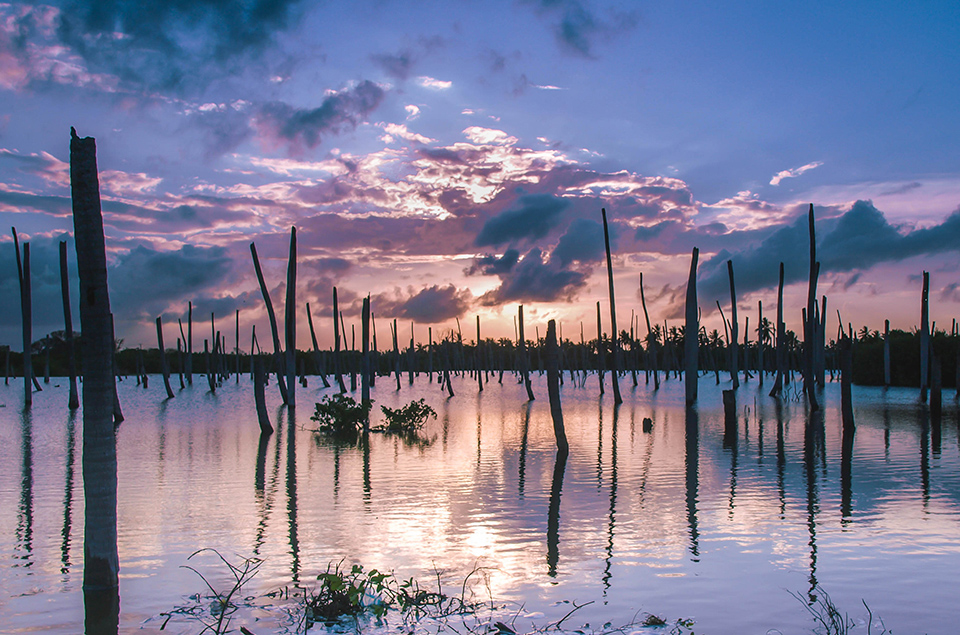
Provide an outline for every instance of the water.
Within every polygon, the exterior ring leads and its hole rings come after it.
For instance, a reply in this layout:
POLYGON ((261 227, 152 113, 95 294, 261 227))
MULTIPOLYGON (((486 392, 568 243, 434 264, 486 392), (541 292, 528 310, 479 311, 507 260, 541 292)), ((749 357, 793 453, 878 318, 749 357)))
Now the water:
MULTIPOLYGON (((208 553, 186 560, 198 548, 216 548, 231 560, 258 555, 265 563, 244 594, 259 595, 297 581, 307 584, 331 562, 359 563, 429 582, 438 568, 453 585, 479 565, 487 568, 490 595, 519 615, 519 630, 557 620, 572 608, 562 601, 590 602, 564 626, 625 624, 648 611, 669 619, 693 618, 697 633, 809 633, 813 625, 804 605, 817 584, 856 621, 867 618, 861 599, 896 633, 952 633, 960 615, 954 592, 960 582, 960 447, 956 402, 947 394, 942 428, 931 425, 913 390, 854 387, 857 433, 845 471, 838 384, 826 386, 821 434, 806 435, 808 412, 797 400, 777 405, 752 379, 738 390, 739 426, 735 438, 725 438, 719 386, 710 375, 701 380, 698 409, 687 414, 681 382, 667 381, 658 393, 623 379, 624 404, 615 410, 611 390, 598 398, 595 375, 580 389, 567 380, 561 395, 571 452, 559 483, 555 476, 556 455, 544 380, 534 375, 535 402, 508 376, 477 394, 475 380, 454 378, 455 398, 449 399, 422 374, 413 387, 381 378, 372 394, 378 405, 398 406, 423 396, 440 416, 426 425, 421 444, 374 434, 367 449, 334 444, 311 433, 309 416, 324 390, 299 388, 297 413, 292 421, 271 384, 268 390, 269 415, 278 431, 261 446, 249 379, 208 394, 203 378, 167 402, 158 376, 145 392, 128 379, 119 386, 126 421, 118 429, 121 632, 158 632, 167 612, 206 590, 198 575, 181 566, 194 563, 217 585, 228 575, 208 553), (550 523, 551 493, 559 491, 559 516, 550 523), (654 420, 651 433, 642 431, 645 416, 654 420)), ((78 633, 82 628, 82 416, 67 413, 66 381, 54 379, 23 414, 21 381, 0 388, 0 632, 78 633)), ((282 612, 265 610, 254 624, 236 620, 259 635, 280 630, 282 612)), ((199 633, 201 624, 176 615, 162 632, 199 633)))

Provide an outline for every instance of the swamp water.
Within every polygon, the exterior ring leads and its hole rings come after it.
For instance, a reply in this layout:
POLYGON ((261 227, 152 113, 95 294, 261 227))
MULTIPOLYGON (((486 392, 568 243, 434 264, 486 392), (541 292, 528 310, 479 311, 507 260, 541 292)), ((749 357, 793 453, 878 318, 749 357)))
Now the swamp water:
MULTIPOLYGON (((720 388, 711 376, 702 377, 697 409, 684 409, 682 381, 664 382, 659 392, 622 378, 624 403, 615 410, 611 391, 598 398, 596 375, 579 389, 567 378, 561 394, 571 451, 563 472, 558 517, 550 517, 556 457, 544 377, 533 376, 537 401, 526 404, 524 388, 508 375, 477 393, 476 380, 454 378, 454 399, 421 374, 413 387, 382 377, 374 390, 374 424, 382 420, 379 405, 395 407, 423 396, 439 415, 426 424, 419 444, 373 434, 367 448, 337 445, 308 431, 314 402, 333 389, 299 388, 295 418, 280 406, 274 383, 268 389, 268 407, 276 432, 261 445, 249 379, 229 380, 213 395, 202 378, 167 402, 158 376, 145 392, 131 378, 118 385, 126 419, 118 430, 121 632, 159 633, 168 611, 207 591, 201 578, 181 565, 195 565, 215 586, 228 588, 229 572, 208 553, 186 560, 196 549, 215 548, 231 560, 257 555, 264 564, 242 595, 256 597, 299 580, 308 587, 330 563, 380 568, 431 585, 439 568, 450 592, 477 566, 487 568, 483 595, 505 605, 519 633, 558 620, 576 603, 592 602, 565 621, 564 628, 626 624, 650 612, 668 619, 691 618, 697 633, 810 633, 814 624, 804 605, 816 583, 866 631, 863 599, 894 633, 956 633, 960 617, 960 448, 956 401, 946 392, 943 426, 932 426, 915 390, 854 387, 856 436, 844 470, 838 384, 828 384, 823 396, 822 433, 806 435, 808 412, 796 399, 777 405, 753 378, 738 390, 739 430, 725 440, 720 388), (645 417, 654 420, 651 432, 642 430, 645 417)), ((21 380, 0 387, 0 615, 0 632, 79 633, 82 629, 83 498, 81 469, 82 415, 67 413, 66 382, 56 377, 23 414, 21 380)), ((232 625, 260 635, 293 630, 284 609, 238 613, 232 625)), ((162 632, 199 633, 201 623, 176 614, 162 632)))

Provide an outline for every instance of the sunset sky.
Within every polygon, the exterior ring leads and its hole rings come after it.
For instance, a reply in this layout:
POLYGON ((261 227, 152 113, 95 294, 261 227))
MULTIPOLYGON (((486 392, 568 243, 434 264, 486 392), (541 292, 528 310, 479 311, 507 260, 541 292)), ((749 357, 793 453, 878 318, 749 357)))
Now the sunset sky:
POLYGON ((910 328, 919 321, 921 271, 931 271, 931 317, 946 329, 960 312, 960 13, 957 2, 737 3, 687 2, 590 2, 577 0, 318 3, 290 0, 89 0, 0 6, 0 227, 0 342, 19 350, 19 297, 10 226, 32 244, 34 339, 62 328, 56 242, 72 234, 68 163, 70 126, 97 141, 113 311, 124 345, 156 345, 153 321, 160 314, 171 328, 193 300, 198 320, 215 312, 231 343, 234 309, 241 309, 241 346, 248 349, 250 324, 269 332, 248 246, 255 240, 276 305, 282 302, 290 226, 297 226, 299 247, 299 348, 310 346, 304 304, 311 302, 322 346, 331 346, 331 290, 336 284, 348 324, 357 322, 361 297, 370 294, 381 334, 389 318, 418 324, 417 340, 462 321, 469 340, 478 314, 487 337, 512 337, 517 304, 524 304, 530 336, 551 317, 561 320, 566 338, 595 332, 595 301, 602 300, 605 331, 609 326, 600 208, 605 207, 611 222, 619 327, 628 329, 631 310, 639 312, 638 277, 642 271, 652 321, 679 321, 691 249, 700 248, 699 299, 708 329, 720 326, 715 301, 729 308, 725 260, 734 260, 741 313, 756 327, 757 300, 774 317, 778 262, 786 261, 788 326, 797 330, 807 287, 806 207, 815 204, 821 264, 820 291, 828 296, 832 335, 838 310, 856 326, 910 328))

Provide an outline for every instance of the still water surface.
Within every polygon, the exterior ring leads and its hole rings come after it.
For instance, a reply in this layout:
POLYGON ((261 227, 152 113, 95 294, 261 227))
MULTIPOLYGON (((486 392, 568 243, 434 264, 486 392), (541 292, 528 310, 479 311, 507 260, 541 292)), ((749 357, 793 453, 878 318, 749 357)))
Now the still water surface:
MULTIPOLYGON (((478 394, 474 379, 455 379, 452 400, 422 374, 413 387, 381 378, 372 394, 377 405, 398 406, 423 396, 440 416, 427 424, 420 444, 374 434, 367 449, 334 444, 310 432, 310 415, 323 390, 299 388, 296 415, 281 407, 273 384, 268 391, 269 411, 277 432, 261 443, 249 380, 229 381, 213 395, 202 380, 166 401, 159 376, 144 391, 129 380, 119 384, 125 419, 118 431, 121 632, 159 632, 164 613, 206 588, 197 575, 181 567, 201 547, 265 560, 246 593, 255 596, 297 581, 308 583, 331 562, 358 563, 429 582, 439 568, 453 584, 479 565, 488 568, 492 599, 519 607, 518 628, 559 619, 571 608, 561 601, 595 602, 576 613, 575 625, 625 624, 648 611, 669 619, 693 618, 697 633, 809 633, 813 624, 795 593, 806 599, 816 583, 860 623, 866 616, 861 599, 896 633, 956 633, 960 614, 960 447, 956 402, 947 394, 942 426, 932 425, 914 390, 854 387, 856 434, 845 470, 838 384, 828 384, 818 433, 806 434, 810 415, 798 401, 776 404, 752 379, 738 390, 739 424, 736 435, 725 439, 720 389, 712 376, 701 379, 699 406, 690 412, 684 407, 682 382, 666 381, 658 392, 623 379, 624 404, 614 409, 611 391, 599 398, 595 375, 580 389, 567 380, 562 394, 570 453, 559 483, 545 380, 534 375, 535 402, 526 403, 524 389, 508 376, 478 394), (550 519, 551 492, 559 493, 559 515, 550 519)), ((82 415, 67 413, 66 383, 55 378, 23 413, 20 381, 0 389, 0 632, 76 633, 82 629, 82 415)), ((282 617, 261 612, 257 623, 236 622, 259 634, 281 631, 282 617)), ((207 557, 198 564, 213 580, 225 581, 227 573, 207 557)), ((163 632, 197 633, 199 623, 174 619, 163 632)))

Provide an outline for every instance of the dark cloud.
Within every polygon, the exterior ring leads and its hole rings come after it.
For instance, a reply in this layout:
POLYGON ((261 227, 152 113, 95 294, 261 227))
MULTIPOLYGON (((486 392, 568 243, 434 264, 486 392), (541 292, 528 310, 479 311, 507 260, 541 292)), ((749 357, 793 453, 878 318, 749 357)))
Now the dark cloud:
POLYGON ((612 13, 605 19, 597 15, 579 0, 536 0, 538 13, 550 19, 555 38, 563 51, 581 57, 592 58, 595 43, 599 40, 605 40, 620 32, 634 28, 639 20, 634 12, 612 13))
POLYGON ((520 197, 517 208, 506 211, 490 219, 484 224, 475 241, 476 246, 491 246, 526 239, 535 239, 544 237, 554 227, 559 216, 569 205, 569 201, 547 194, 533 194, 520 197))
POLYGON ((389 76, 399 80, 405 80, 409 78, 417 59, 416 55, 409 49, 405 49, 396 53, 388 54, 376 54, 371 56, 371 60, 389 76))
MULTIPOLYGON (((817 256, 821 263, 821 274, 866 270, 882 262, 898 261, 914 256, 960 250, 960 211, 955 211, 942 223, 934 227, 921 229, 902 234, 868 201, 857 201, 851 209, 838 218, 817 222, 818 241, 817 256)), ((807 216, 803 214, 789 225, 782 226, 760 242, 737 253, 722 250, 699 268, 701 297, 706 300, 723 295, 728 286, 725 261, 733 259, 738 292, 746 293, 760 289, 773 287, 777 284, 779 262, 785 262, 785 283, 804 281, 809 273, 809 242, 807 216)))
MULTIPOLYGON (((605 249, 602 223, 593 220, 580 218, 573 221, 552 252, 551 259, 556 258, 562 266, 566 266, 575 261, 583 263, 600 261, 605 255, 605 249)), ((614 222, 610 225, 611 243, 611 250, 615 251, 619 232, 617 226, 614 222)))
POLYGON ((400 292, 380 294, 371 298, 371 309, 376 315, 391 318, 401 318, 424 324, 431 324, 445 321, 463 316, 472 303, 472 295, 469 290, 458 290, 453 284, 443 286, 434 285, 417 291, 408 287, 406 295, 400 292))
POLYGON ((235 108, 229 107, 222 110, 198 113, 189 119, 187 125, 200 132, 202 145, 206 159, 214 158, 233 151, 253 135, 254 131, 250 124, 249 114, 235 108))
POLYGON ((665 229, 675 227, 679 228, 681 224, 677 221, 662 221, 651 226, 641 226, 636 229, 635 236, 635 240, 642 242, 650 241, 659 237, 665 229))
POLYGON ((340 133, 343 129, 357 126, 382 102, 385 92, 381 87, 367 79, 356 86, 328 96, 319 107, 312 109, 299 109, 282 102, 270 102, 261 107, 256 119, 258 125, 271 135, 279 139, 313 148, 327 135, 340 133))
POLYGON ((493 306, 512 301, 529 301, 550 302, 558 300, 571 300, 587 283, 589 272, 567 269, 554 260, 545 260, 541 249, 533 248, 513 267, 508 271, 496 272, 502 283, 498 288, 483 295, 480 299, 481 303, 487 306, 493 306))
POLYGON ((222 69, 229 64, 254 61, 274 40, 274 36, 288 27, 300 0, 67 0, 60 3, 58 34, 63 42, 85 58, 94 70, 109 72, 130 83, 171 88, 195 81, 213 65, 222 69))
POLYGON ((465 275, 496 275, 509 273, 518 262, 520 254, 518 250, 514 249, 508 249, 502 256, 488 255, 478 258, 470 267, 464 270, 465 275))
POLYGON ((177 251, 159 251, 143 246, 138 246, 118 258, 108 271, 112 309, 119 319, 146 319, 158 316, 172 304, 189 300, 224 283, 236 266, 223 247, 205 248, 185 245, 177 251))

